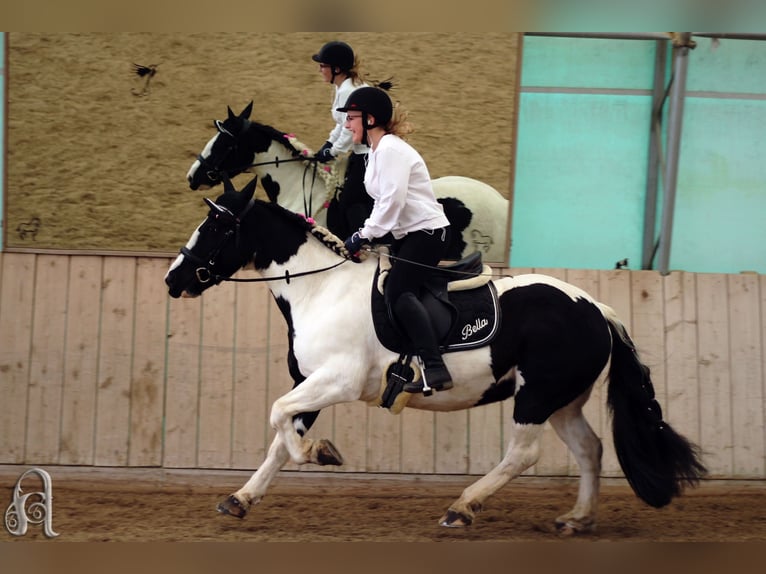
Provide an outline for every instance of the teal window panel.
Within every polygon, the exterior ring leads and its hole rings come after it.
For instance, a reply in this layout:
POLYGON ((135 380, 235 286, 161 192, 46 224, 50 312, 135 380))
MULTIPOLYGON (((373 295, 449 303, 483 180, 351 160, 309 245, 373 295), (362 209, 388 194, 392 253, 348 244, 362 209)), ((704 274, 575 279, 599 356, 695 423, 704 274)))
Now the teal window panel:
POLYGON ((523 41, 522 68, 522 87, 544 87, 578 89, 625 89, 652 90, 656 40, 619 40, 525 36, 523 41))
POLYGON ((766 148, 766 100, 717 99, 686 97, 670 262, 670 268, 698 272, 736 273, 743 271, 766 273, 766 148))
POLYGON ((716 43, 711 38, 695 37, 696 48, 690 51, 687 82, 687 91, 693 91, 751 94, 766 94, 766 42, 757 40, 729 39, 721 39, 716 43))
POLYGON ((509 265, 519 267, 552 267, 612 269, 617 261, 628 258, 631 268, 640 268, 651 96, 620 95, 525 93, 521 95, 510 260, 509 265))

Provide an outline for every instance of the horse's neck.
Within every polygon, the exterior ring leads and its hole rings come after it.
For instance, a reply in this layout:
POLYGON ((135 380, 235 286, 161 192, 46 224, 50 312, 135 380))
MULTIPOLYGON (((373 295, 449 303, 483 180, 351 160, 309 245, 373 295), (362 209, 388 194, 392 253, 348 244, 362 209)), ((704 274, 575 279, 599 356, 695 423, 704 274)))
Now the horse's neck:
POLYGON ((349 266, 360 267, 350 263, 332 267, 341 261, 338 255, 313 237, 309 237, 307 242, 300 246, 296 254, 283 263, 271 263, 267 269, 260 270, 261 276, 281 279, 269 281, 269 288, 274 296, 284 298, 293 305, 305 303, 309 305, 314 305, 313 299, 338 281, 344 281, 342 277, 348 275, 339 271, 349 266), (296 274, 304 274, 296 278, 296 274))
POLYGON ((324 165, 309 161, 295 161, 292 148, 273 140, 270 146, 265 152, 255 153, 255 171, 262 182, 266 176, 279 186, 278 203, 290 211, 305 214, 308 208, 308 214, 317 219, 318 223, 325 225, 325 205, 331 198, 337 184, 333 175, 326 172, 324 165))

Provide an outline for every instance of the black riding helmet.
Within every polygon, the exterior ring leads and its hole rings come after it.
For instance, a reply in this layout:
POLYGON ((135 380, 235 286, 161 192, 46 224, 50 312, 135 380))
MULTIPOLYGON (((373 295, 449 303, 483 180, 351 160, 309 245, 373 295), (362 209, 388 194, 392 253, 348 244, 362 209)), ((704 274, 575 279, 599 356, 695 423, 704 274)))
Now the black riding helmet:
POLYGON ((363 124, 365 128, 382 126, 385 127, 391 119, 393 114, 393 105, 390 97, 383 89, 375 87, 362 87, 353 91, 348 98, 344 106, 335 110, 340 112, 357 111, 361 111, 363 116, 363 124), (368 120, 368 115, 372 115, 375 121, 371 124, 368 120))
POLYGON ((349 71, 354 67, 355 57, 352 48, 344 42, 340 41, 333 41, 325 43, 318 53, 313 55, 311 59, 316 62, 328 65, 332 67, 334 72, 335 68, 339 68, 341 72, 345 73, 349 71))

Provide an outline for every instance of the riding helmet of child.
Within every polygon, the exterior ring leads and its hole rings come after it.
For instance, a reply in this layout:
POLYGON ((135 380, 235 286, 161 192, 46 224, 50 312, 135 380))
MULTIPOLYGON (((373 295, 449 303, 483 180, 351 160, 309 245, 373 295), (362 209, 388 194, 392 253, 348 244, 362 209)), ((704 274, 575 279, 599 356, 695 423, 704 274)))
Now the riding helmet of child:
POLYGON ((354 67, 355 57, 353 50, 347 43, 340 41, 332 41, 324 44, 321 48, 318 53, 312 56, 312 60, 319 63, 331 66, 333 74, 333 79, 339 73, 347 73, 354 67))

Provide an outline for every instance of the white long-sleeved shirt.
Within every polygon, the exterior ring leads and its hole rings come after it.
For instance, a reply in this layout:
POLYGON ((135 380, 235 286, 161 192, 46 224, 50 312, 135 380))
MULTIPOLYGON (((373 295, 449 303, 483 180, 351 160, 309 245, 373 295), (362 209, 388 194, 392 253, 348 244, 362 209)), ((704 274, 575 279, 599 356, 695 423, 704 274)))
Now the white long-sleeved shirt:
POLYGON ((336 124, 329 134, 328 139, 332 144, 332 154, 337 157, 341 153, 346 152, 352 149, 355 154, 364 154, 369 152, 368 146, 361 144, 353 144, 352 139, 352 133, 344 127, 346 117, 346 113, 336 111, 337 108, 344 106, 350 94, 356 89, 360 87, 367 87, 366 83, 358 84, 354 84, 351 78, 346 78, 339 86, 335 84, 335 97, 332 104, 331 113, 336 124))
POLYGON ((374 200, 374 205, 359 234, 368 239, 380 238, 390 231, 396 240, 413 231, 436 229, 449 225, 442 206, 436 199, 427 167, 423 159, 415 149, 396 135, 386 134, 379 141, 374 150, 370 152, 364 181, 367 192, 374 200))

